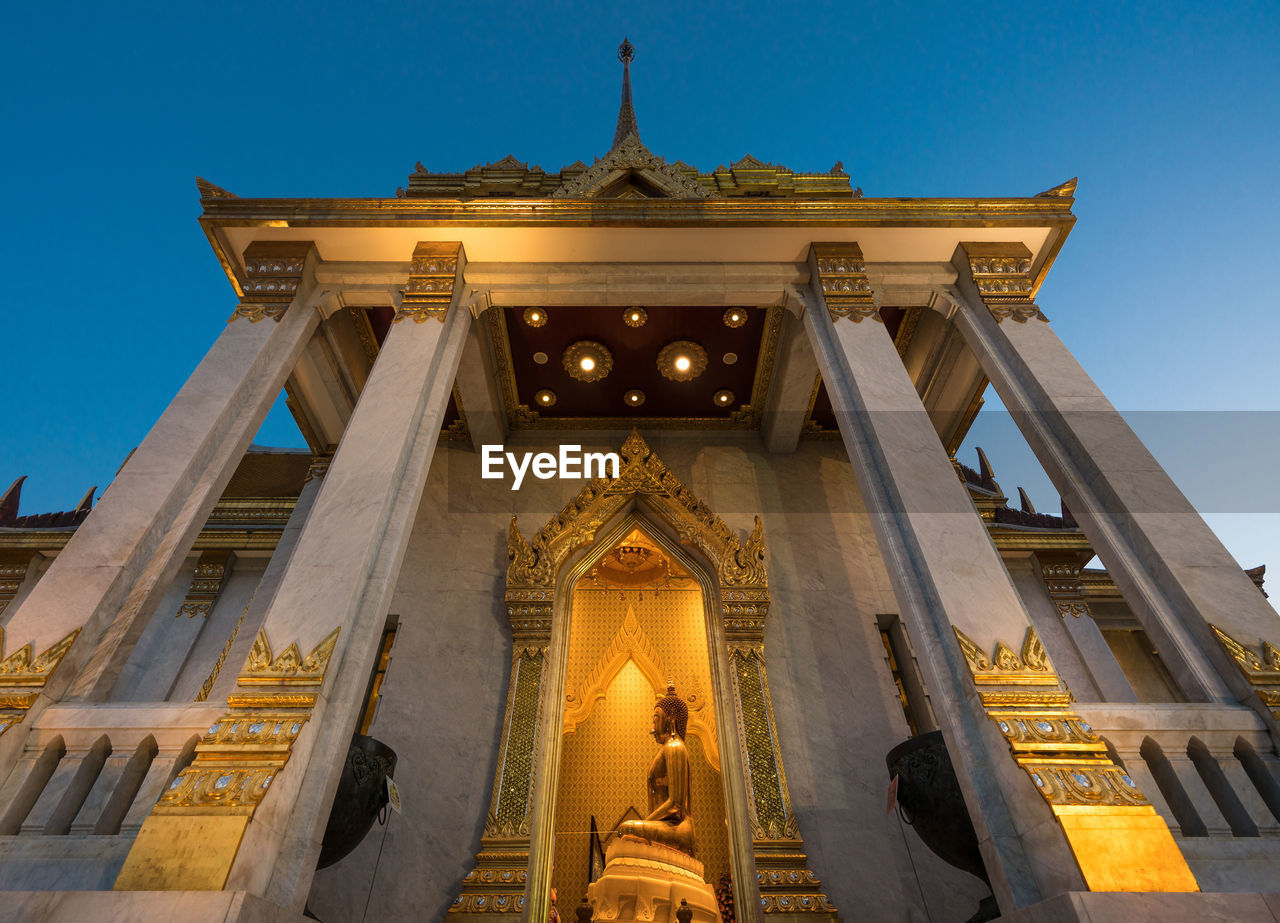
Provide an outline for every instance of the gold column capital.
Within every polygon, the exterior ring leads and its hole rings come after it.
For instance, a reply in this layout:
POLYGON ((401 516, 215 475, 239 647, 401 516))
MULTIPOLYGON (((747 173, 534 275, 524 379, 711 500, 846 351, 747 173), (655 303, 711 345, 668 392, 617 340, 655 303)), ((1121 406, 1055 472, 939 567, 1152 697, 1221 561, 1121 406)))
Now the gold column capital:
POLYGON ((278 322, 298 293, 308 258, 315 248, 313 241, 254 241, 245 250, 243 256, 245 275, 242 285, 241 302, 229 319, 228 324, 244 317, 254 324, 268 317, 278 322))
POLYGON ((833 322, 845 317, 857 323, 869 317, 882 322, 871 288, 862 251, 856 242, 813 242, 812 247, 811 267, 816 275, 815 284, 822 295, 833 322))
POLYGON ((1004 242, 960 242, 959 249, 964 255, 973 282, 981 299, 998 323, 1008 318, 1022 324, 1032 317, 1046 323, 1048 319, 1034 302, 1032 272, 1033 254, 1021 241, 1004 242))
POLYGON ((422 323, 431 317, 443 323, 452 299, 457 279, 462 245, 457 241, 418 242, 410 263, 410 271, 400 306, 393 319, 394 324, 410 317, 415 323, 422 323))
POLYGON ((1079 554, 1070 554, 1066 555, 1038 552, 1035 556, 1040 566, 1042 578, 1049 596, 1054 603, 1059 615, 1064 618, 1070 616, 1077 618, 1088 615, 1090 611, 1084 596, 1081 577, 1082 566, 1079 554))

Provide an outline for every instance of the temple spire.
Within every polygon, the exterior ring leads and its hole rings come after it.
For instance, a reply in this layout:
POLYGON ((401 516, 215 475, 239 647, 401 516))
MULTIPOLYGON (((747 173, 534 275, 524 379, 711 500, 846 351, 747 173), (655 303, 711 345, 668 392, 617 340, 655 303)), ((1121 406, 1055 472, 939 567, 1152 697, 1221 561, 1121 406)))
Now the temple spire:
POLYGON ((617 148, 628 135, 633 135, 639 140, 639 133, 632 98, 629 71, 629 63, 634 59, 635 51, 628 39, 624 38, 624 42, 618 47, 618 57, 624 66, 621 102, 615 134, 611 150, 617 148))

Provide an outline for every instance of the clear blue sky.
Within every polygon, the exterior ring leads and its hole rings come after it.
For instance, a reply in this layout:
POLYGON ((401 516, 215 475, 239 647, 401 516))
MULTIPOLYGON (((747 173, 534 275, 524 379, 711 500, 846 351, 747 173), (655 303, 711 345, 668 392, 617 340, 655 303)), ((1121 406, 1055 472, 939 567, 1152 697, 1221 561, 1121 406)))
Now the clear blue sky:
MULTIPOLYGON (((5 436, 0 454, 0 484, 27 473, 23 513, 69 508, 91 484, 106 485, 222 328, 234 297, 197 225, 196 174, 245 196, 391 195, 419 159, 432 170, 460 170, 510 154, 549 169, 604 153, 611 141, 618 100, 617 45, 625 32, 636 46, 635 99, 643 139, 654 152, 708 169, 749 154, 799 170, 826 170, 839 159, 868 196, 995 196, 1032 194, 1079 174, 1078 222, 1039 300, 1062 337, 1247 565, 1268 562, 1280 579, 1280 397, 1273 360, 1280 337, 1276 166, 1280 158, 1280 5, 1272 1, 1208 4, 771 4, 758 7, 653 4, 433 5, 420 3, 20 4, 8 10, 3 38, 5 219, 0 232, 7 273, 5 436)), ((984 444, 1008 493, 1022 483, 1042 510, 1056 509, 1056 494, 994 413, 968 442, 984 444)), ((274 412, 258 441, 301 444, 286 414, 274 412)))

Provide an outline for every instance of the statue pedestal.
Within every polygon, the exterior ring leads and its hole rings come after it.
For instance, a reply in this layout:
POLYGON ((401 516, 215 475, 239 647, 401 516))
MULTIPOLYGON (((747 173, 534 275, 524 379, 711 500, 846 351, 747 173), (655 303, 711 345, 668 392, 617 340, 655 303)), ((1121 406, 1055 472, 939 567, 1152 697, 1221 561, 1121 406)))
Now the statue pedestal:
POLYGON ((682 899, 688 901, 693 923, 719 923, 720 918, 713 886, 703 881, 703 863, 682 852, 668 847, 625 838, 617 838, 610 842, 606 852, 606 866, 600 878, 588 886, 587 898, 593 909, 593 920, 621 923, 676 923, 676 913, 682 899))

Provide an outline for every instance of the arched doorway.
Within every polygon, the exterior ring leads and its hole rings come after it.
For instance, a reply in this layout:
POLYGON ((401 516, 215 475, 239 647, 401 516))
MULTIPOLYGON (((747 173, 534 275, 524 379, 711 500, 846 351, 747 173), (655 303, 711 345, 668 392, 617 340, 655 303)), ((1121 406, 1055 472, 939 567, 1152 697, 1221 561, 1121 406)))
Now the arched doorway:
POLYGON ((692 809, 696 830, 696 855, 713 887, 729 869, 728 839, 704 595, 699 581, 666 542, 649 536, 653 528, 635 514, 626 518, 625 536, 611 544, 597 543, 599 550, 572 588, 569 646, 563 691, 565 706, 554 824, 555 835, 551 879, 565 913, 585 895, 591 858, 590 824, 594 818, 603 844, 624 816, 643 816, 646 810, 644 774, 653 758, 655 744, 648 732, 654 703, 671 683, 691 708, 686 744, 691 758, 692 809))
MULTIPOLYGON (((698 583, 710 687, 709 715, 714 715, 723 808, 737 920, 838 920, 808 863, 786 784, 766 675, 763 628, 770 609, 763 526, 758 517, 747 537, 732 529, 677 478, 634 430, 622 445, 619 477, 592 480, 529 541, 512 518, 505 604, 513 641, 510 683, 491 800, 476 866, 467 876, 450 912, 502 921, 519 912, 524 920, 546 920, 556 854, 556 820, 568 704, 576 589, 602 557, 638 528, 698 583)), ((630 674, 623 681, 633 683, 633 699, 644 691, 630 674)))

